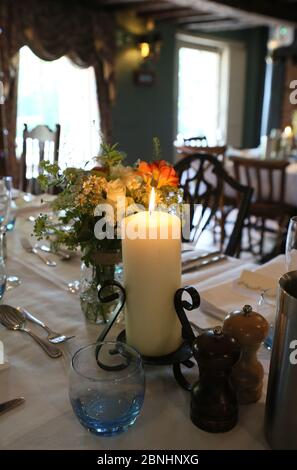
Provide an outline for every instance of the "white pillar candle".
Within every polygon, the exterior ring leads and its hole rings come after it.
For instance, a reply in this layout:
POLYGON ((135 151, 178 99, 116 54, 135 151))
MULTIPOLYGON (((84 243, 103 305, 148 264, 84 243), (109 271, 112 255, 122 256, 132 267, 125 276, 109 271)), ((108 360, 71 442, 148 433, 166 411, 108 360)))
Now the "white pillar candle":
POLYGON ((180 220, 177 216, 155 211, 147 211, 132 215, 124 219, 122 247, 124 274, 124 281, 126 293, 126 339, 128 344, 136 348, 142 355, 151 356, 162 356, 175 351, 180 345, 182 341, 181 332, 181 325, 174 308, 174 294, 181 285, 181 225, 180 220))

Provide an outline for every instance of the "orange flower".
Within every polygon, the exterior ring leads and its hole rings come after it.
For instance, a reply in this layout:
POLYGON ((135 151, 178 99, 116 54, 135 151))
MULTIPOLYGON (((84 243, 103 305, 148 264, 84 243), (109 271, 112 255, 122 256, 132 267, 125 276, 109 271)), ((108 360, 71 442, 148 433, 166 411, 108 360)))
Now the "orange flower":
POLYGON ((139 163, 138 170, 138 174, 142 176, 143 179, 147 185, 152 185, 158 188, 162 187, 167 186, 177 187, 179 182, 178 177, 173 167, 168 163, 164 160, 161 160, 149 163, 142 161, 139 163))

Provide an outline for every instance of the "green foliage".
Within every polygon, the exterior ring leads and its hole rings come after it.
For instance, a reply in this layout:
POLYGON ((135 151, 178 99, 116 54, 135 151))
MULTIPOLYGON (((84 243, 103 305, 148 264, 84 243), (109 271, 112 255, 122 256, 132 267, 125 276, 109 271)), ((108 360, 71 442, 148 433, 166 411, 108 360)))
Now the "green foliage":
POLYGON ((43 237, 46 230, 47 230, 48 224, 48 215, 41 214, 35 221, 34 229, 34 233, 38 240, 39 240, 43 237))
POLYGON ((125 154, 117 149, 118 145, 118 144, 111 145, 104 143, 101 144, 100 154, 99 156, 95 158, 102 166, 106 168, 110 168, 118 165, 122 163, 125 158, 125 154))
POLYGON ((154 137, 153 140, 153 160, 162 160, 162 154, 160 141, 158 137, 154 137))

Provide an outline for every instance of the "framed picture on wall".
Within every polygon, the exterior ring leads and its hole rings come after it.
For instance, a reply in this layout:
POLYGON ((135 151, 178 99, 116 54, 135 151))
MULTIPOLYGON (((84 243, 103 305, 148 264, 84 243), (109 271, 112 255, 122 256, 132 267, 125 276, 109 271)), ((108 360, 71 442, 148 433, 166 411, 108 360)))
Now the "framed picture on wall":
POLYGON ((142 86, 147 87, 152 86, 155 82, 155 72, 150 70, 144 70, 140 69, 135 71, 134 72, 134 82, 136 86, 142 86))

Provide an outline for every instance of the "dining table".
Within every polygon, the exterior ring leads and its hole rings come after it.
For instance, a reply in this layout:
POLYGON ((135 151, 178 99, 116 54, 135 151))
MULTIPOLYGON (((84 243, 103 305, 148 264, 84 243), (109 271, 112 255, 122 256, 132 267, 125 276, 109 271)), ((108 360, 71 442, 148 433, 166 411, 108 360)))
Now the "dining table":
MULTIPOLYGON (((7 274, 20 277, 21 285, 6 290, 2 303, 25 308, 47 324, 56 331, 76 337, 58 346, 63 350, 62 358, 50 359, 30 337, 17 331, 9 331, 0 325, 0 339, 3 343, 5 356, 10 366, 0 372, 0 403, 16 397, 25 397, 24 404, 0 416, 0 450, 75 449, 87 450, 140 449, 189 449, 269 449, 264 434, 264 422, 265 400, 270 357, 270 352, 262 346, 259 355, 265 370, 263 393, 261 399, 256 404, 240 406, 238 424, 229 432, 217 434, 207 433, 194 425, 190 418, 190 393, 177 385, 170 366, 145 366, 146 384, 145 400, 140 416, 127 432, 109 437, 95 436, 82 427, 72 410, 68 395, 68 376, 73 354, 81 347, 95 342, 104 325, 87 323, 81 310, 79 295, 68 290, 67 283, 80 278, 80 257, 78 252, 68 260, 56 259, 56 267, 47 266, 38 257, 22 249, 21 236, 30 238, 33 230, 33 218, 40 210, 29 203, 27 209, 18 214, 14 230, 7 234, 7 274)), ((240 259, 227 258, 221 262, 183 275, 183 284, 195 286, 198 291, 214 286, 223 281, 237 279, 241 271, 247 266, 251 269, 257 265, 240 259)), ((204 311, 202 306, 189 314, 189 319, 203 327, 212 327, 222 322, 204 311)), ((119 322, 111 329, 108 338, 116 338, 124 324, 119 322)), ((198 372, 195 366, 187 371, 187 378, 193 382, 198 379, 198 372)), ((46 339, 46 335, 38 325, 29 324, 34 331, 46 339)))

